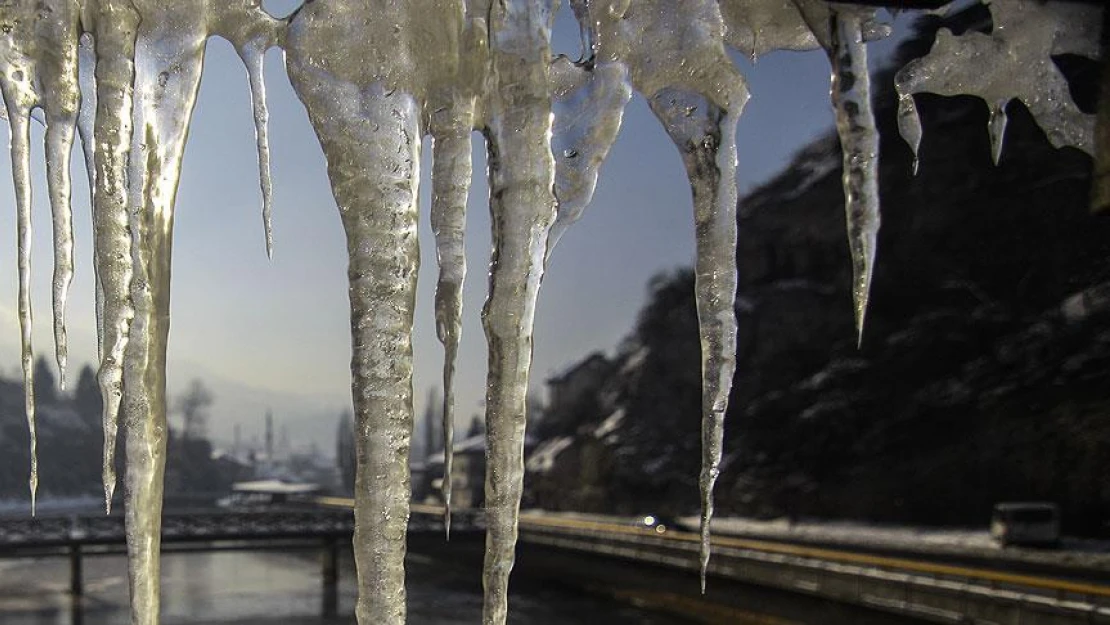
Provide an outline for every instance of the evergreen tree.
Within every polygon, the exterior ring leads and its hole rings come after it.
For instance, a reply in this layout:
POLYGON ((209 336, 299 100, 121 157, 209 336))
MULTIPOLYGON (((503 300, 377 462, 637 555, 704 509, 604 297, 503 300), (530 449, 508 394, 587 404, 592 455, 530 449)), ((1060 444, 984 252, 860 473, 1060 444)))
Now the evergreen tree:
POLYGON ((187 439, 197 440, 206 438, 206 429, 208 416, 207 411, 214 401, 212 394, 199 379, 193 379, 190 383, 188 390, 177 399, 177 408, 183 419, 183 429, 182 438, 187 439))
POLYGON ((56 378, 50 366, 45 357, 39 356, 36 360, 34 366, 34 381, 33 385, 36 402, 41 405, 52 405, 58 403, 58 392, 56 382, 56 378))
POLYGON ((466 437, 469 438, 484 435, 486 430, 484 420, 478 415, 473 415, 470 424, 468 428, 466 437))
POLYGON ((73 399, 74 407, 84 422, 94 429, 99 428, 102 418, 103 403, 95 371, 92 367, 87 364, 81 368, 74 392, 73 399))

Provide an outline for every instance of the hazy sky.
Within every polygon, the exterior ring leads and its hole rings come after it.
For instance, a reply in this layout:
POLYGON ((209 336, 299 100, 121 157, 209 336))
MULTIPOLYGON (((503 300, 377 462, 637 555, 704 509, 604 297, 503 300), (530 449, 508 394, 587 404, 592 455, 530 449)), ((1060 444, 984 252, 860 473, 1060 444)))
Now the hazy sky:
MULTIPOLYGON (((228 439, 232 423, 243 423, 246 439, 260 431, 263 411, 270 406, 296 442, 312 439, 331 450, 338 415, 349 403, 349 336, 344 236, 326 177, 323 157, 304 110, 290 87, 279 50, 270 51, 266 67, 274 181, 274 260, 265 257, 253 127, 245 72, 229 44, 215 39, 209 43, 204 76, 185 157, 176 213, 169 368, 171 394, 193 377, 201 377, 216 393, 210 429, 217 438, 228 439)), ((536 320, 533 386, 594 350, 611 350, 632 326, 651 275, 694 261, 690 194, 676 149, 638 96, 627 109, 622 133, 603 168, 595 197, 584 218, 561 239, 545 278, 536 320)), ((795 150, 833 123, 828 96, 829 66, 823 52, 771 54, 752 65, 739 60, 753 96, 738 127, 740 192, 776 173, 795 150)), ((475 142, 475 180, 469 204, 464 326, 458 373, 458 413, 461 420, 481 411, 487 354, 478 314, 484 299, 490 242, 483 146, 475 142)), ((72 384, 79 366, 96 358, 88 192, 79 146, 73 159, 77 267, 68 314, 72 384)), ((434 333, 433 300, 436 266, 427 208, 428 193, 422 191, 420 283, 414 337, 416 411, 421 414, 427 389, 439 385, 442 351, 434 333)), ((36 354, 53 355, 50 314, 51 238, 41 145, 42 129, 36 124, 33 131, 35 186, 33 272, 36 354)), ((6 179, 0 190, 0 324, 0 371, 14 377, 18 363, 17 289, 14 199, 6 179)), ((555 50, 577 56, 577 31, 564 8, 557 23, 555 50)), ((10 162, 4 150, 0 171, 10 172, 10 162)), ((884 41, 872 60, 892 46, 884 41)), ((429 151, 425 150, 425 190, 429 151)))

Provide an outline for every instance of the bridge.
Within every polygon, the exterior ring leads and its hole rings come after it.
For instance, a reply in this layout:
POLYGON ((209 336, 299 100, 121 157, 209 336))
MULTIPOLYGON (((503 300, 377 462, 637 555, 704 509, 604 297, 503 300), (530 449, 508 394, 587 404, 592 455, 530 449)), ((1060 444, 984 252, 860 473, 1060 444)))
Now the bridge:
MULTIPOLYGON (((1038 625, 1110 623, 1110 573, 1054 564, 1019 563, 1007 559, 814 544, 721 535, 714 537, 714 556, 710 566, 710 589, 735 584, 775 589, 937 623, 984 623, 1038 625)), ((733 621, 743 606, 730 604, 727 592, 700 596, 696 583, 698 535, 672 527, 662 532, 620 519, 525 514, 520 522, 521 572, 533 560, 551 568, 552 578, 581 577, 584 583, 611 586, 614 595, 659 608, 680 607, 685 614, 733 621), (531 552, 544 554, 529 561, 531 552)), ((354 530, 349 499, 319 498, 315 508, 288 508, 252 511, 201 511, 165 514, 163 525, 163 551, 196 550, 320 549, 323 615, 336 615, 340 552, 348 545, 354 530)), ((73 597, 82 595, 82 557, 123 552, 125 535, 122 516, 77 516, 0 520, 0 557, 69 556, 73 597)), ((436 552, 444 549, 439 506, 413 505, 409 549, 436 552)), ((484 549, 480 511, 463 511, 452 533, 452 550, 470 550, 471 557, 479 560, 484 549)))

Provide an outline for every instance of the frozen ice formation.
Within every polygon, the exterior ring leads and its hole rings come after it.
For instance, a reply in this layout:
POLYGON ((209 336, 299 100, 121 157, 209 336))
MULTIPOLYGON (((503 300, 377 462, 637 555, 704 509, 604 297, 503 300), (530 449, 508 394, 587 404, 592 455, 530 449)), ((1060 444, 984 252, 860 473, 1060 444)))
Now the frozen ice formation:
MULTIPOLYGON (((17 226, 21 358, 27 390, 33 387, 30 290, 31 194, 29 128, 32 118, 45 124, 47 178, 54 233, 53 322, 56 358, 64 384, 66 361, 65 306, 73 271, 69 160, 76 131, 80 135, 92 194, 99 381, 103 399, 105 506, 111 506, 116 483, 115 454, 121 421, 125 435, 125 490, 132 624, 153 625, 159 621, 159 549, 167 429, 165 380, 173 214, 182 155, 197 94, 208 37, 230 40, 246 68, 256 134, 266 249, 272 255, 272 190, 262 59, 271 46, 285 49, 287 70, 320 141, 347 242, 357 463, 354 546, 359 579, 359 623, 403 623, 406 617, 404 571, 409 504, 408 456, 412 429, 412 328, 419 257, 417 228, 421 139, 433 137, 431 219, 439 268, 434 325, 444 348, 445 525, 450 528, 454 373, 461 329, 466 204, 472 178, 471 135, 478 130, 486 139, 494 247, 482 320, 488 344, 485 603, 483 623, 505 623, 524 472, 523 451, 535 310, 542 276, 561 235, 584 214, 633 92, 643 96, 680 153, 692 191, 696 248, 696 296, 702 346, 701 566, 703 587, 710 554, 709 526, 736 353, 737 123, 750 94, 727 53, 728 46, 753 58, 774 50, 825 50, 832 67, 831 97, 844 156, 843 175, 857 330, 862 333, 879 224, 878 150, 865 43, 888 33, 871 8, 814 0, 568 0, 583 33, 580 58, 552 57, 550 38, 556 0, 314 0, 280 21, 264 11, 259 0, 11 0, 0 3, 0 88, 10 129, 17 226)), ((899 129, 916 152, 922 133, 912 98, 918 92, 978 94, 991 106, 990 132, 996 161, 1001 154, 1007 102, 1018 97, 1029 107, 1054 144, 1090 150, 1092 118, 1075 108, 1052 54, 1098 55, 1097 8, 1066 3, 993 0, 993 33, 939 34, 933 50, 898 73, 899 129)), ((33 507, 37 483, 33 392, 27 392, 26 410, 31 437, 30 493, 33 507)))
POLYGON ((917 155, 922 133, 913 97, 915 93, 927 92, 947 96, 965 94, 981 97, 990 109, 989 130, 995 162, 1001 158, 1006 121, 1006 106, 1013 99, 1022 100, 1055 147, 1072 146, 1093 154, 1094 115, 1082 113, 1072 100, 1066 80, 1051 58, 1054 54, 1070 54, 1097 57, 1099 50, 1099 10, 1096 6, 1054 2, 1043 3, 1032 0, 995 0, 988 4, 994 26, 990 34, 970 31, 958 36, 946 29, 941 29, 929 54, 908 64, 897 73, 896 82, 899 98, 899 126, 902 135, 917 155))

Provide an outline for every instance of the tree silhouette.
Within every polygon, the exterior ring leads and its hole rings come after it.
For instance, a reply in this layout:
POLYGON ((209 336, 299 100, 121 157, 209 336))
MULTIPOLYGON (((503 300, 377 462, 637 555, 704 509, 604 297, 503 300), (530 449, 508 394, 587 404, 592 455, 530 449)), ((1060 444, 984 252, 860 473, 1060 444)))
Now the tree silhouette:
POLYGON ((41 356, 36 359, 34 367, 34 381, 33 386, 35 398, 37 403, 43 405, 52 405, 58 402, 58 392, 55 375, 45 357, 41 356))
POLYGON ((343 486, 346 492, 350 493, 354 491, 356 471, 356 454, 354 438, 354 426, 352 414, 348 411, 340 416, 337 432, 337 467, 339 471, 343 486))
POLYGON ((183 438, 197 440, 206 438, 206 431, 208 415, 207 410, 213 402, 213 397, 211 393, 199 379, 193 379, 184 394, 177 398, 177 410, 181 413, 183 420, 183 438))

